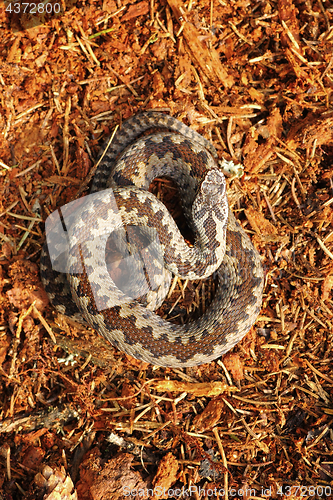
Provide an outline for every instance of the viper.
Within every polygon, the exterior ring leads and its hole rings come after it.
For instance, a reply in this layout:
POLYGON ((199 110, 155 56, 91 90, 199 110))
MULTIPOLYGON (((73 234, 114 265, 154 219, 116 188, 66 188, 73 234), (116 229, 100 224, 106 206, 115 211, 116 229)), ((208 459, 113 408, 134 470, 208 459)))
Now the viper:
POLYGON ((90 194, 63 207, 46 220, 47 240, 43 248, 40 265, 42 282, 54 307, 63 314, 86 323, 115 346, 136 358, 159 366, 184 367, 210 362, 228 351, 244 337, 256 320, 261 308, 264 277, 260 256, 247 235, 235 218, 228 205, 225 178, 214 146, 202 136, 174 118, 159 112, 150 111, 133 116, 123 123, 104 153, 95 174, 90 194), (163 303, 173 275, 190 280, 207 278, 215 273, 219 279, 215 298, 200 319, 179 326, 163 319, 153 311, 163 303), (153 179, 162 176, 170 178, 177 184, 185 217, 196 238, 193 245, 187 243, 164 204, 147 190, 153 179))

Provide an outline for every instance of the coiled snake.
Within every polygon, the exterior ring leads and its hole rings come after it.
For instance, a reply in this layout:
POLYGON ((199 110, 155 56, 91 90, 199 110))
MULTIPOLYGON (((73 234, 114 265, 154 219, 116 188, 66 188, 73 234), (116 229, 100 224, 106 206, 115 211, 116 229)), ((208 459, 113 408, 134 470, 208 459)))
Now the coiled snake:
POLYGON ((176 119, 158 112, 146 112, 128 119, 117 132, 95 174, 90 195, 61 208, 61 214, 55 212, 46 222, 47 242, 44 246, 41 259, 41 275, 44 286, 54 306, 64 314, 86 322, 113 345, 138 359, 160 366, 177 367, 193 366, 208 362, 224 354, 243 338, 255 321, 261 309, 263 281, 263 271, 259 255, 228 207, 225 179, 217 163, 217 153, 211 143, 176 119), (162 302, 168 290, 172 273, 187 279, 206 278, 216 271, 218 276, 218 285, 215 297, 208 309, 198 320, 180 326, 167 322, 153 312, 162 302), (179 187, 185 216, 195 235, 195 242, 192 247, 187 244, 165 206, 147 190, 152 180, 159 176, 165 176, 173 179, 179 187), (111 248, 111 258, 106 256, 111 248))

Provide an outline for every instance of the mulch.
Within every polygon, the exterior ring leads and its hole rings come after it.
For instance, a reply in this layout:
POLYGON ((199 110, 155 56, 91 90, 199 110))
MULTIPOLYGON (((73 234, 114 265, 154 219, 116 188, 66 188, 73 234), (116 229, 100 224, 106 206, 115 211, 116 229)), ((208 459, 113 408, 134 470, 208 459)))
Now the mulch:
MULTIPOLYGON (((59 14, 17 13, 8 0, 0 5, 0 99, 0 499, 55 498, 55 483, 65 499, 127 498, 141 491, 141 498, 252 498, 333 498, 333 170, 333 117, 331 95, 333 84, 333 7, 330 1, 203 1, 157 0, 134 2, 127 0, 59 2, 59 14), (39 278, 39 257, 45 238, 43 223, 52 211, 87 192, 89 178, 102 143, 126 118, 147 109, 160 109, 184 122, 212 141, 220 156, 244 166, 244 177, 228 179, 229 198, 233 211, 261 254, 265 272, 265 287, 262 311, 252 330, 231 352, 210 364, 180 370, 154 367, 130 357, 104 342, 96 333, 57 314, 49 303, 39 278)), ((159 314, 177 322, 187 321, 204 311, 214 294, 214 281, 186 283, 178 279, 159 314)), ((181 220, 176 187, 162 178, 152 188, 181 220)))

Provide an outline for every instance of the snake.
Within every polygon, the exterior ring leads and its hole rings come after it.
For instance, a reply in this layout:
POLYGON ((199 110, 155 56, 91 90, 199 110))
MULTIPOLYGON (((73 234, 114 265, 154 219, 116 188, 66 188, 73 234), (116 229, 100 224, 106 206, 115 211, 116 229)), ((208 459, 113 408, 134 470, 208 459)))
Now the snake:
POLYGON ((226 181, 216 150, 212 143, 197 132, 175 118, 158 111, 146 111, 128 118, 116 132, 112 141, 103 145, 89 194, 65 205, 51 214, 46 221, 46 241, 41 254, 40 269, 42 282, 52 304, 60 313, 89 325, 115 347, 137 359, 159 366, 175 368, 189 367, 211 362, 229 351, 246 335, 258 317, 262 304, 264 273, 260 256, 247 234, 237 221, 228 204, 226 181), (154 312, 164 301, 174 275, 186 280, 204 279, 215 275, 218 283, 214 299, 198 319, 178 325, 164 319, 154 312), (170 178, 177 185, 186 222, 194 234, 194 243, 190 243, 185 239, 165 205, 148 190, 151 182, 158 177, 170 178))

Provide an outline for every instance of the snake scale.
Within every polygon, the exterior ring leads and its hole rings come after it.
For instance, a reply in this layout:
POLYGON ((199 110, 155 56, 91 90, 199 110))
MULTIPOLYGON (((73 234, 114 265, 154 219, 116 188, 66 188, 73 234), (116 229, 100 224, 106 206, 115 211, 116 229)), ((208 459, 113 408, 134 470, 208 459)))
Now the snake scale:
POLYGON ((244 337, 255 321, 261 308, 264 277, 260 256, 228 207, 225 179, 218 162, 216 150, 211 143, 196 132, 174 118, 159 112, 148 111, 130 118, 123 123, 103 156, 95 173, 90 194, 61 208, 46 228, 48 237, 41 256, 41 275, 43 284, 54 307, 63 314, 86 322, 114 346, 136 358, 159 366, 184 367, 207 363, 227 352, 244 337), (197 320, 180 325, 172 324, 154 313, 166 296, 173 274, 185 279, 206 278, 216 272, 218 277, 218 286, 214 299, 204 314, 197 320), (171 177, 178 187, 185 216, 195 236, 194 246, 187 244, 167 209, 148 189, 152 180, 160 176, 171 177), (57 218, 62 222, 56 231, 48 230, 57 218), (108 249, 111 249, 111 258, 107 258, 108 249))

